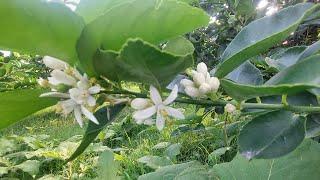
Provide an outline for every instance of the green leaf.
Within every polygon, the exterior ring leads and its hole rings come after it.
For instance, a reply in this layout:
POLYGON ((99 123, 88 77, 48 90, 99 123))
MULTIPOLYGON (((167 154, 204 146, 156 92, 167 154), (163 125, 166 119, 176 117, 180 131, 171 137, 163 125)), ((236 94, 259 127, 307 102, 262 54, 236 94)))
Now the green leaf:
POLYGON ((17 122, 25 117, 26 117, 40 110, 48 107, 53 105, 57 103, 57 100, 56 100, 49 98, 40 98, 39 95, 45 92, 44 90, 35 89, 31 90, 32 89, 28 90, 17 90, 0 93, 0 129, 6 128, 8 126, 17 122))
POLYGON ((297 62, 301 53, 303 53, 306 48, 307 47, 299 46, 295 46, 297 47, 292 47, 287 49, 284 51, 273 55, 268 59, 266 59, 267 64, 270 66, 275 68, 279 71, 280 71, 290 66, 291 66, 297 62))
MULTIPOLYGON (((143 41, 139 39, 130 39, 124 46, 119 54, 112 51, 99 51, 94 58, 94 65, 96 73, 100 75, 104 76, 112 80, 124 80, 128 81, 141 82, 146 84, 150 84, 163 87, 169 84, 170 82, 176 75, 192 65, 193 61, 192 51, 182 56, 172 54, 173 50, 174 49, 170 49, 170 54, 168 51, 162 51, 158 48, 151 44, 143 41)), ((191 50, 189 43, 185 43, 180 46, 187 46, 187 49, 191 50)), ((182 52, 180 47, 178 54, 182 52)))
POLYGON ((134 1, 122 4, 111 9, 101 16, 87 25, 83 31, 78 43, 77 48, 78 54, 82 64, 89 74, 94 74, 92 59, 98 49, 119 51, 129 38, 140 38, 155 45, 170 39, 184 34, 200 27, 206 26, 209 21, 209 16, 202 10, 174 0, 150 0, 146 1, 142 0, 134 0, 134 1))
POLYGON ((179 143, 175 143, 177 144, 173 144, 168 147, 164 152, 164 155, 168 156, 170 159, 175 159, 177 155, 179 155, 181 152, 180 151, 182 147, 183 146, 179 143))
POLYGON ((153 169, 157 169, 164 166, 172 165, 172 164, 171 160, 167 157, 153 156, 144 156, 140 158, 137 161, 141 163, 146 164, 148 166, 153 169))
POLYGON ((240 15, 248 17, 252 16, 255 12, 256 9, 255 4, 253 1, 254 0, 238 0, 238 1, 235 8, 237 14, 240 15))
POLYGON ((208 155, 208 161, 212 162, 213 164, 217 164, 220 158, 220 156, 224 155, 224 154, 232 148, 228 147, 223 147, 218 149, 217 149, 213 151, 213 152, 208 155))
POLYGON ((116 180, 120 180, 121 178, 117 176, 118 164, 118 163, 114 161, 114 156, 112 151, 104 151, 100 156, 98 162, 98 178, 96 179, 101 179, 116 180))
POLYGON ((32 54, 45 55, 49 55, 66 61, 71 64, 74 64, 77 60, 76 47, 76 43, 84 26, 83 20, 63 4, 37 0, 4 0, 0 2, 0 15, 1 19, 0 38, 0 48, 5 49, 32 54))
POLYGON ((87 24, 91 22, 100 16, 104 15, 107 12, 114 7, 118 6, 125 3, 133 1, 134 0, 123 0, 119 1, 111 0, 81 0, 77 7, 76 11, 75 11, 79 16, 83 17, 83 18, 86 23, 87 24))
POLYGON ((299 83, 303 84, 307 84, 312 85, 310 84, 319 85, 320 83, 320 70, 319 72, 320 66, 320 60, 319 62, 320 55, 314 55, 299 62, 285 69, 274 76, 265 83, 265 85, 270 85, 291 84, 295 84, 299 83))
POLYGON ((252 22, 244 28, 242 30, 233 40, 226 49, 223 54, 222 57, 223 62, 219 65, 215 75, 220 78, 225 76, 248 59, 260 53, 265 51, 269 48, 278 43, 282 41, 294 31, 295 31, 299 24, 317 8, 320 6, 314 6, 314 5, 310 3, 303 3, 283 9, 277 13, 271 16, 267 16, 252 22))
POLYGON ((303 179, 312 180, 319 180, 320 155, 319 157, 320 146, 317 142, 310 140, 305 140, 296 150, 289 154, 283 157, 271 160, 257 159, 251 160, 249 161, 243 157, 239 153, 231 162, 215 165, 212 170, 211 173, 215 175, 216 179, 227 180, 233 179, 240 180, 284 180, 282 179, 299 180, 303 179))
POLYGON ((311 88, 318 87, 315 85, 301 84, 291 84, 271 85, 267 85, 255 86, 239 84, 233 82, 225 79, 221 79, 221 85, 226 92, 233 98, 239 101, 245 100, 257 97, 270 96, 274 95, 291 94, 295 94, 311 88))
POLYGON ((306 137, 309 138, 320 136, 320 113, 313 113, 315 114, 310 114, 307 116, 306 127, 306 137))
POLYGON ((298 61, 300 61, 304 59, 306 59, 306 58, 319 53, 320 51, 320 41, 317 41, 317 42, 311 45, 306 49, 299 55, 298 61))
POLYGON ((259 158, 267 159, 279 157, 284 155, 294 150, 303 140, 305 136, 305 117, 300 116, 296 116, 291 112, 279 110, 267 113, 257 117, 244 126, 239 136, 239 151, 242 155, 248 159, 259 158))
POLYGON ((33 176, 33 175, 37 175, 39 171, 40 163, 38 160, 28 160, 18 165, 14 166, 15 167, 21 169, 23 171, 28 173, 33 176))
POLYGON ((226 76, 226 78, 231 80, 237 83, 242 84, 259 85, 263 84, 263 76, 260 70, 253 65, 253 64, 248 61, 247 62, 241 65, 233 71, 226 76))
POLYGON ((96 124, 90 121, 87 128, 81 143, 74 153, 67 159, 67 162, 74 160, 76 158, 85 151, 85 150, 95 139, 102 130, 110 123, 114 120, 114 119, 121 111, 125 106, 126 105, 121 104, 110 107, 104 107, 100 109, 95 113, 94 114, 97 119, 99 123, 99 125, 96 124))
POLYGON ((213 178, 209 176, 208 171, 205 166, 201 165, 201 163, 195 161, 191 161, 186 163, 167 166, 157 169, 156 171, 151 173, 145 174, 139 177, 138 180, 192 180, 196 179, 201 180, 208 180, 213 178))

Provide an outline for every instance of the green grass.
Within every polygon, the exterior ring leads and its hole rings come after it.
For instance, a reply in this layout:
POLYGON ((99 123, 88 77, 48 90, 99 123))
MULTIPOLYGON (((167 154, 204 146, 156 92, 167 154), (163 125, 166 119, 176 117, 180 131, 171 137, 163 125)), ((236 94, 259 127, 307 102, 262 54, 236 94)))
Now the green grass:
MULTIPOLYGON (((115 159, 119 162, 120 166, 118 174, 128 180, 137 179, 140 175, 154 171, 154 170, 136 161, 145 155, 163 156, 163 150, 156 150, 152 147, 161 142, 179 143, 182 145, 181 152, 176 158, 172 159, 173 163, 180 163, 197 160, 204 164, 208 164, 208 155, 214 150, 223 144, 219 134, 214 131, 210 132, 199 131, 201 132, 191 131, 179 134, 173 137, 172 133, 179 125, 170 124, 164 131, 160 132, 153 126, 144 126, 138 125, 131 119, 132 110, 126 108, 121 112, 116 121, 107 127, 102 134, 114 133, 111 137, 104 139, 100 137, 95 141, 101 143, 112 149, 123 149, 120 151, 115 151, 115 159)), ((72 116, 64 117, 55 113, 52 109, 46 109, 25 119, 14 125, 0 132, 0 136, 18 135, 22 136, 46 134, 50 136, 49 141, 57 142, 56 144, 76 135, 83 135, 86 128, 81 128, 74 121, 72 116)), ((96 169, 95 164, 97 160, 97 154, 86 154, 81 156, 76 160, 65 165, 63 164, 51 165, 46 172, 52 172, 56 176, 58 175, 67 179, 89 179, 96 176, 96 169), (50 169, 58 169, 53 171, 50 169)), ((190 114, 196 111, 194 106, 185 106, 182 108, 186 109, 186 114, 190 114)), ((192 124, 192 129, 196 126, 192 124)))
POLYGON ((64 117, 54 112, 54 110, 49 108, 49 109, 44 110, 28 117, 21 121, 1 131, 0 130, 0 135, 27 135, 29 134, 33 135, 44 134, 49 135, 52 139, 63 140, 67 139, 75 135, 82 135, 84 132, 86 127, 80 129, 79 125, 74 122, 73 117, 69 116, 68 117, 64 117))

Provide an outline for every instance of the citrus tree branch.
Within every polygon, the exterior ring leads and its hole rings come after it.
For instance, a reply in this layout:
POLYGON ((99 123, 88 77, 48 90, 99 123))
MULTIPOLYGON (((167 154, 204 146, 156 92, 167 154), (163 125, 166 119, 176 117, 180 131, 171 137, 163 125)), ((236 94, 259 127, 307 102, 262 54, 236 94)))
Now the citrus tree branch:
MULTIPOLYGON (((275 104, 255 103, 242 103, 241 106, 242 109, 258 109, 279 110, 286 110, 294 112, 304 112, 309 113, 316 112, 320 112, 320 106, 297 106, 282 104, 275 104)), ((201 100, 185 98, 178 98, 174 101, 178 103, 191 104, 205 106, 224 106, 229 103, 235 105, 237 107, 238 103, 234 101, 214 100, 216 101, 208 100, 201 100)), ((146 94, 129 91, 123 90, 118 90, 114 91, 102 91, 102 93, 111 94, 115 94, 130 95, 136 97, 145 98, 149 98, 146 94)))

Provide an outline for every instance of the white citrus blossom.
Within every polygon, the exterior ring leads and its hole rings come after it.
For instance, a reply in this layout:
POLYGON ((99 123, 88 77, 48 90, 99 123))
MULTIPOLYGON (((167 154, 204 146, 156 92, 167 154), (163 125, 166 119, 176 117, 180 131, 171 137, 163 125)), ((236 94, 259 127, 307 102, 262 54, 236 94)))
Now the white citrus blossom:
POLYGON ((77 87, 70 89, 69 91, 71 99, 72 99, 79 104, 86 104, 92 107, 96 105, 96 101, 94 97, 92 95, 96 94, 100 92, 101 88, 99 85, 93 86, 91 88, 87 75, 85 74, 80 81, 77 82, 77 87))
POLYGON ((219 79, 215 77, 211 77, 208 71, 206 64, 202 62, 197 65, 197 71, 192 71, 192 77, 193 81, 187 79, 183 79, 180 83, 185 89, 186 94, 194 98, 203 97, 207 95, 209 93, 216 93, 220 87, 220 83, 219 79))
POLYGON ((154 119, 153 121, 152 116, 156 114, 156 119, 155 123, 157 128, 160 130, 164 129, 165 124, 165 120, 167 116, 173 117, 177 119, 183 119, 185 118, 183 114, 180 110, 171 107, 167 105, 170 105, 177 98, 178 94, 178 87, 176 84, 168 97, 163 101, 159 92, 155 87, 151 86, 150 89, 150 96, 151 100, 147 99, 139 98, 134 99, 131 103, 131 107, 135 109, 136 110, 133 115, 133 117, 138 124, 147 124, 149 125, 154 124, 154 119))
POLYGON ((47 67, 52 69, 51 75, 48 79, 44 79, 40 78, 38 81, 39 84, 44 87, 52 87, 52 92, 42 94, 40 97, 52 97, 61 99, 57 105, 57 111, 66 115, 67 115, 73 112, 76 120, 82 128, 83 124, 82 115, 83 115, 93 122, 99 124, 93 113, 88 110, 87 107, 94 107, 96 104, 96 100, 92 95, 99 93, 102 88, 98 85, 92 86, 86 74, 82 75, 78 72, 76 68, 73 68, 66 63, 58 59, 47 56, 45 56, 43 60, 44 63, 47 67), (54 88, 61 84, 65 85, 69 88, 68 93, 59 92, 54 88))
POLYGON ((225 108, 224 108, 227 113, 231 113, 230 114, 235 112, 236 111, 236 107, 233 105, 229 103, 227 104, 226 104, 225 108))
POLYGON ((47 67, 51 69, 64 70, 68 68, 69 66, 68 64, 58 59, 48 56, 44 56, 43 61, 43 62, 47 67))

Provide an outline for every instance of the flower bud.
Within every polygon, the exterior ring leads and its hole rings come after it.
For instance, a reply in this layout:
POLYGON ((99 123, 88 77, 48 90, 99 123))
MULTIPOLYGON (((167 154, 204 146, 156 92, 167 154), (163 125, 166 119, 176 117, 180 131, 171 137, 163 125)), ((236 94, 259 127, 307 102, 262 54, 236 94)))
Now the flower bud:
POLYGON ((211 77, 209 80, 209 84, 211 88, 212 91, 217 92, 219 88, 220 84, 220 83, 219 79, 215 77, 211 77))
POLYGON ((64 70, 68 67, 67 63, 64 62, 58 59, 48 56, 44 56, 43 61, 45 65, 49 68, 53 69, 64 70))
POLYGON ((190 86, 194 86, 194 85, 193 81, 192 81, 188 79, 185 79, 181 80, 180 84, 184 87, 190 86))
POLYGON ((195 73, 193 77, 193 80, 196 85, 199 86, 204 83, 205 83, 205 76, 201 73, 195 73))
POLYGON ((199 88, 199 92, 204 95, 205 94, 207 94, 211 89, 210 85, 206 83, 205 83, 201 84, 201 86, 199 88))
POLYGON ((202 75, 206 75, 208 71, 207 67, 205 63, 202 62, 197 65, 197 70, 198 72, 204 74, 202 75))
POLYGON ((190 96, 190 97, 197 98, 195 97, 200 97, 200 93, 198 89, 192 86, 187 86, 185 89, 186 94, 190 96))
POLYGON ((236 107, 233 105, 229 103, 225 106, 225 112, 230 113, 232 113, 236 111, 236 107))
POLYGON ((146 99, 141 98, 137 98, 133 100, 132 99, 131 106, 132 108, 138 110, 146 109, 149 105, 150 107, 150 101, 146 99))

